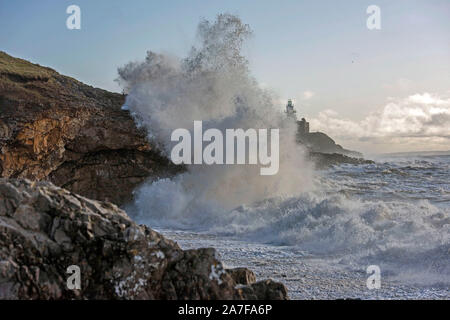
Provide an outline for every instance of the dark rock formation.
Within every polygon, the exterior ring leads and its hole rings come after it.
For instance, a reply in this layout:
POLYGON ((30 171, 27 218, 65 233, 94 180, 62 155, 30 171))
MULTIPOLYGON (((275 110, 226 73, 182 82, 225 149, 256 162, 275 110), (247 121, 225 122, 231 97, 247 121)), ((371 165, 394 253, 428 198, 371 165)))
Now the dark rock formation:
POLYGON ((55 71, 0 52, 0 177, 26 178, 34 180, 49 180, 62 187, 90 198, 101 200, 108 200, 120 205, 131 199, 132 190, 146 178, 166 176, 175 173, 178 169, 165 158, 160 156, 147 141, 145 132, 136 128, 135 124, 128 111, 120 110, 125 96, 88 86, 74 79, 61 75, 55 71))
POLYGON ((340 154, 360 158, 364 156, 358 152, 345 149, 340 145, 335 142, 334 140, 324 133, 320 132, 309 132, 307 133, 298 134, 297 139, 298 141, 306 146, 312 152, 321 153, 336 154, 340 154))
POLYGON ((254 273, 250 270, 246 268, 235 268, 231 269, 226 270, 228 273, 237 284, 248 285, 252 284, 256 282, 256 277, 254 273))
MULTIPOLYGON (((0 299, 287 299, 287 292, 284 285, 269 280, 257 282, 247 286, 239 285, 216 258, 215 249, 181 250, 178 245, 145 226, 138 226, 121 210, 113 204, 88 199, 55 186, 49 182, 33 182, 26 180, 1 178, 0 183, 0 299), (67 268, 74 265, 80 267, 80 289, 71 290, 67 286, 67 268)), ((237 282, 254 282, 249 272, 245 272, 245 279, 237 282)))
POLYGON ((249 286, 244 286, 240 288, 240 289, 245 297, 250 300, 284 300, 287 295, 287 289, 283 284, 275 282, 271 279, 263 281, 257 282, 249 286))
POLYGON ((374 161, 361 158, 356 158, 337 153, 332 153, 334 154, 315 152, 310 152, 309 156, 311 160, 315 163, 317 168, 326 168, 333 165, 346 164, 360 165, 361 164, 373 164, 374 161))

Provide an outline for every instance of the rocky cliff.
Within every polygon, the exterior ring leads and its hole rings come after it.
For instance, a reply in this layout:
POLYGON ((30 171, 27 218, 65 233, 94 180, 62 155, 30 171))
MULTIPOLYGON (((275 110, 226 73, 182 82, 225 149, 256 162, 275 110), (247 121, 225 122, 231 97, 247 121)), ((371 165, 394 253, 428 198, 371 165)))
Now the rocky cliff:
POLYGON ((1 178, 0 183, 0 299, 287 299, 287 292, 283 285, 269 280, 256 282, 253 274, 247 269, 226 270, 216 257, 214 248, 182 251, 178 245, 145 226, 138 226, 121 210, 112 203, 91 200, 46 182, 33 182, 26 180, 1 178), (71 266, 79 267, 80 289, 70 289, 67 285, 70 275, 66 270, 71 266))
POLYGON ((322 132, 309 132, 297 135, 297 140, 301 143, 307 146, 308 149, 313 153, 334 154, 338 154, 358 158, 362 158, 363 156, 360 152, 349 150, 344 148, 340 145, 336 143, 333 139, 326 134, 322 132))
POLYGON ((61 75, 55 71, 0 52, 0 177, 25 178, 36 180, 48 180, 67 189, 93 199, 108 200, 120 205, 129 200, 133 189, 145 179, 170 175, 180 170, 158 154, 147 141, 145 132, 136 128, 135 124, 128 112, 120 109, 124 100, 122 95, 91 87, 69 77, 61 75))

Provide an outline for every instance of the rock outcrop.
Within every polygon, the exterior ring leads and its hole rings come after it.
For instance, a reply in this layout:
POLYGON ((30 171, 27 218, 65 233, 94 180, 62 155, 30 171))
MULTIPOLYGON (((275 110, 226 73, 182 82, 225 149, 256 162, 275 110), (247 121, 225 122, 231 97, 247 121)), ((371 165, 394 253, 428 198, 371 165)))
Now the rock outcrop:
POLYGON ((371 160, 367 160, 362 158, 358 158, 352 157, 337 153, 331 153, 333 154, 326 153, 314 152, 310 152, 309 155, 310 159, 314 162, 317 168, 321 169, 329 167, 334 165, 347 164, 357 165, 366 164, 374 164, 375 162, 371 160))
POLYGON ((136 225, 124 212, 112 203, 92 200, 55 186, 49 182, 32 182, 28 180, 0 178, 0 299, 287 299, 287 292, 284 285, 269 280, 256 282, 249 270, 226 271, 216 256, 214 249, 181 250, 177 244, 145 226, 136 225), (71 275, 67 271, 69 267, 80 269, 80 289, 68 289, 67 282, 71 275))
POLYGON ((326 134, 322 132, 309 132, 307 133, 297 134, 297 141, 303 144, 312 152, 318 153, 333 154, 339 154, 358 158, 362 158, 363 156, 360 152, 354 151, 349 150, 344 148, 340 145, 336 143, 333 139, 326 134))
POLYGON ((227 269, 228 273, 237 284, 248 285, 252 284, 256 282, 256 277, 254 273, 250 270, 246 268, 240 268, 227 269))
POLYGON ((146 139, 146 133, 142 130, 138 129, 128 111, 120 110, 125 96, 88 86, 72 78, 61 75, 55 71, 0 52, 0 177, 25 178, 33 180, 48 180, 61 187, 93 199, 110 201, 120 205, 131 199, 132 190, 147 178, 169 176, 180 170, 152 148, 146 139))

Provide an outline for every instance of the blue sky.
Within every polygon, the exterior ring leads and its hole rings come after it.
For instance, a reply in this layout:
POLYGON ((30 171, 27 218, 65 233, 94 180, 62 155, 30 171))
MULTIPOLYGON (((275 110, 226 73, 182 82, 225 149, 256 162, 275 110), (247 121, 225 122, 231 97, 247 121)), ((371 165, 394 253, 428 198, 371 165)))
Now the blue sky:
POLYGON ((0 0, 0 49, 12 55, 54 68, 59 72, 76 78, 88 84, 116 91, 121 90, 113 80, 117 77, 117 68, 130 61, 143 59, 147 50, 158 51, 184 56, 195 41, 196 26, 201 18, 214 19, 216 14, 226 12, 237 14, 252 27, 254 35, 245 49, 251 63, 252 73, 260 83, 272 89, 283 99, 294 98, 301 114, 314 118, 328 108, 338 112, 340 117, 354 121, 363 121, 369 113, 381 110, 391 98, 403 98, 417 94, 427 93, 445 95, 450 91, 450 0, 407 0, 388 1, 374 0, 314 1, 234 0, 146 1, 76 0, 12 1, 0 0), (381 8, 381 30, 369 30, 366 26, 366 8, 373 3, 381 8), (81 7, 81 30, 68 30, 65 23, 68 16, 66 9, 71 3, 81 7))

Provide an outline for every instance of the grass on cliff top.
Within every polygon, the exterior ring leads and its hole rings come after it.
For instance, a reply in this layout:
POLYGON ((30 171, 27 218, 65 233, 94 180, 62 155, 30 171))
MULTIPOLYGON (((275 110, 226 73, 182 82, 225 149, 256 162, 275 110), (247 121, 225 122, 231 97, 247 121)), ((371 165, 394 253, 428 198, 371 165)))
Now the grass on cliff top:
POLYGON ((2 51, 0 51, 0 74, 16 75, 22 78, 35 79, 48 79, 57 72, 49 68, 34 64, 25 60, 13 57, 9 55, 2 51))
MULTIPOLYGON (((13 57, 0 50, 0 87, 9 89, 1 94, 8 95, 12 98, 31 96, 42 101, 46 99, 42 93, 50 90, 54 92, 65 91, 65 95, 71 95, 76 98, 88 98, 96 101, 96 104, 103 99, 109 99, 115 101, 120 101, 114 104, 122 105, 123 96, 118 93, 111 92, 85 84, 73 78, 61 74, 50 68, 35 64, 23 59, 13 57), (37 84, 33 86, 25 85, 30 81, 36 81, 45 81, 45 86, 37 84)), ((104 102, 107 104, 110 102, 104 102)))

